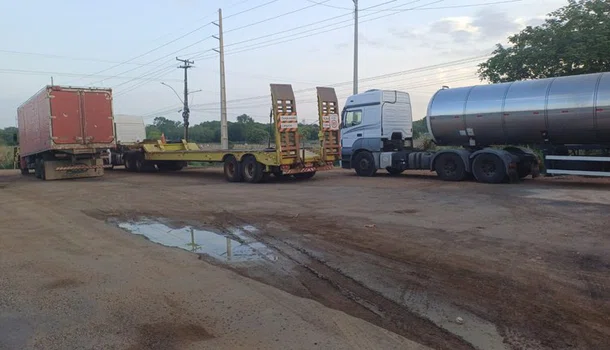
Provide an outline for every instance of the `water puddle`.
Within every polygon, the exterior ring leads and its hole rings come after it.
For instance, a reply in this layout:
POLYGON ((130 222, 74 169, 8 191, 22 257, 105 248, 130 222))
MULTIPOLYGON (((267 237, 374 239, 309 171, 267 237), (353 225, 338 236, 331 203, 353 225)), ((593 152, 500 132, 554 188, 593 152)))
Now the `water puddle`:
POLYGON ((119 221, 113 220, 118 227, 131 233, 144 236, 154 242, 170 247, 176 247, 199 254, 205 255, 226 263, 237 262, 250 262, 260 260, 274 261, 278 259, 273 250, 246 233, 254 233, 259 230, 249 225, 230 229, 228 233, 201 229, 190 226, 172 227, 158 219, 145 218, 133 221, 119 221))
POLYGON ((423 317, 427 318, 438 326, 452 333, 461 337, 478 349, 493 350, 507 350, 508 348, 504 341, 504 339, 499 333, 496 326, 492 323, 460 308, 454 306, 450 303, 431 296, 424 292, 411 291, 407 290, 402 298, 402 304, 407 306, 409 309, 423 317))

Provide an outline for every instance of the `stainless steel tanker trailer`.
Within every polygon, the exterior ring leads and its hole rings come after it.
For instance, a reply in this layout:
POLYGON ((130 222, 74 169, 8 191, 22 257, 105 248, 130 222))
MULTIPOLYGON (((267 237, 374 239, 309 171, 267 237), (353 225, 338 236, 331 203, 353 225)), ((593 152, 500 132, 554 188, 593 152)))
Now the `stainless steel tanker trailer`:
POLYGON ((610 72, 582 75, 456 88, 444 88, 435 93, 429 103, 426 117, 429 134, 441 150, 434 152, 421 151, 413 148, 411 103, 409 93, 391 90, 371 90, 348 97, 342 113, 342 168, 355 169, 359 176, 373 176, 378 169, 385 169, 393 175, 411 169, 428 169, 436 172, 443 180, 458 181, 471 177, 481 182, 493 183, 539 175, 539 159, 530 148, 542 149, 546 174, 610 176, 610 72))

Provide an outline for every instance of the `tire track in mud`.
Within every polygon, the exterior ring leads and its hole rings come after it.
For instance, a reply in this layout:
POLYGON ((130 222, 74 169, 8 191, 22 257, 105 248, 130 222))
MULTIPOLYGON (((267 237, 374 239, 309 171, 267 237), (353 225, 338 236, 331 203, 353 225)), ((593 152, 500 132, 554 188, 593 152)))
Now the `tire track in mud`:
MULTIPOLYGON (((304 249, 272 235, 268 231, 263 234, 248 233, 270 247, 297 266, 311 277, 298 276, 300 283, 311 293, 310 297, 332 308, 337 309, 370 322, 388 330, 435 349, 475 349, 472 345, 461 338, 439 327, 429 320, 421 317, 405 307, 387 298, 334 268, 304 249), (337 296, 347 300, 351 303, 337 302, 337 296), (320 282, 327 287, 320 290, 320 282), (310 277, 314 278, 318 281, 312 281, 310 277), (336 293, 335 297, 329 293, 336 293)), ((236 271, 263 282, 292 293, 293 291, 275 278, 264 278, 253 276, 246 271, 236 267, 236 271)))

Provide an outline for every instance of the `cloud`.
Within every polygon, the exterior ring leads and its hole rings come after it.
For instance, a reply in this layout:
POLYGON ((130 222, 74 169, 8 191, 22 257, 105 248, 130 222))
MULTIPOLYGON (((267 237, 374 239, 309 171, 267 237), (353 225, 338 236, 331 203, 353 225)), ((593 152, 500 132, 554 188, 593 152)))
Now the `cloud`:
POLYGON ((393 44, 393 42, 389 42, 385 40, 377 38, 373 38, 366 35, 362 32, 359 32, 359 44, 367 46, 378 49, 383 49, 402 50, 403 47, 393 44))
POLYGON ((527 25, 538 24, 544 21, 543 16, 526 19, 513 19, 508 13, 491 9, 484 9, 477 12, 474 16, 447 17, 434 22, 424 29, 406 28, 392 28, 391 32, 394 37, 401 39, 419 41, 419 46, 423 48, 447 51, 452 51, 470 46, 472 51, 478 51, 480 47, 490 48, 496 43, 505 40, 509 36, 516 33, 527 25))

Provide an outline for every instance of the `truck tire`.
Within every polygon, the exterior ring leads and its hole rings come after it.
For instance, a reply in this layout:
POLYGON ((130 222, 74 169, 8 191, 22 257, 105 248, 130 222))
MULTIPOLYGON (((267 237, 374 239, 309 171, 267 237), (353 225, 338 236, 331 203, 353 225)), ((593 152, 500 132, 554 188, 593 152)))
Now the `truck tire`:
POLYGON ((184 168, 184 164, 183 166, 182 162, 174 162, 169 164, 169 170, 174 171, 179 171, 183 169, 184 168))
POLYGON ((239 161, 233 156, 228 156, 224 162, 224 173, 225 177, 228 182, 239 182, 243 181, 243 177, 241 165, 239 161))
POLYGON ((26 168, 20 168, 21 174, 23 175, 27 175, 29 174, 29 170, 26 166, 26 168))
POLYGON ((130 172, 135 172, 136 170, 135 158, 135 154, 131 153, 129 153, 124 156, 124 165, 126 170, 130 172))
POLYGON ((490 153, 482 153, 475 157, 473 164, 473 173, 477 181, 485 183, 502 183, 507 177, 506 168, 502 159, 495 155, 490 153))
POLYGON ((35 166, 34 170, 35 176, 36 178, 41 179, 41 163, 42 159, 40 158, 36 158, 35 161, 35 166))
POLYGON ((251 183, 259 183, 263 179, 263 175, 264 169, 262 164, 258 162, 254 156, 246 156, 242 163, 242 172, 244 181, 251 183))
POLYGON ((442 180, 447 181, 461 181, 466 178, 467 174, 464 163, 462 159, 459 155, 452 153, 446 153, 439 156, 435 161, 434 168, 437 174, 442 180))
POLYGON ((353 166, 358 176, 366 177, 370 177, 374 175, 377 171, 374 159, 372 154, 368 151, 364 151, 359 153, 354 157, 354 161, 353 166))

